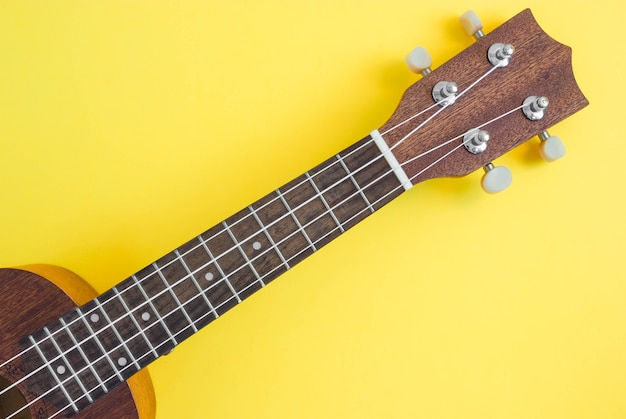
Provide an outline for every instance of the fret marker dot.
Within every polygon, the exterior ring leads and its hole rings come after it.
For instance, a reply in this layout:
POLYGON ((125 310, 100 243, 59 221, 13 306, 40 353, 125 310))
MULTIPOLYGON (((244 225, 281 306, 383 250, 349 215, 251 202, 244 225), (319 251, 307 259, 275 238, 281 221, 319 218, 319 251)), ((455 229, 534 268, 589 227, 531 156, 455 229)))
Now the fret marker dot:
POLYGON ((93 313, 92 315, 91 313, 90 320, 94 323, 95 323, 99 321, 99 315, 95 313, 93 313))
POLYGON ((208 281, 212 281, 214 278, 214 277, 213 273, 209 272, 205 274, 204 278, 208 281))
POLYGON ((66 372, 66 368, 62 365, 61 365, 56 368, 56 370, 57 374, 61 375, 65 373, 66 372))
POLYGON ((141 316, 142 320, 147 321, 150 319, 150 314, 147 312, 145 312, 141 314, 141 316))
POLYGON ((124 366, 127 364, 127 359, 124 357, 120 357, 118 360, 118 364, 123 367, 124 366))
POLYGON ((256 250, 260 250, 262 246, 260 242, 259 241, 255 241, 252 245, 253 249, 256 250))

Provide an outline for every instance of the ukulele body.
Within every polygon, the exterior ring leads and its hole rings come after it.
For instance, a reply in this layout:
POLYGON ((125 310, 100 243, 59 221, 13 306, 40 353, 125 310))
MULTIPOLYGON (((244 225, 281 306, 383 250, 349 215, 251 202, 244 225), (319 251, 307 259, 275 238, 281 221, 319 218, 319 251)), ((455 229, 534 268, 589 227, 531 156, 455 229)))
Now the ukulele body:
MULTIPOLYGON (((48 265, 34 265, 18 268, 0 269, 0 366, 21 351, 19 342, 25 337, 56 319, 73 308, 83 304, 97 296, 96 291, 77 275, 60 267, 48 265)), ((154 392, 148 372, 144 369, 74 416, 76 418, 109 418, 149 419, 154 418, 156 409, 154 392)), ((38 397, 26 389, 25 382, 17 385, 18 391, 10 391, 0 397, 0 417, 4 418, 25 404, 38 397)), ((11 383, 16 382, 26 375, 24 361, 20 356, 0 368, 0 388, 3 389, 11 383)), ((57 407, 43 399, 38 401, 15 417, 19 419, 28 418, 49 418, 57 413, 57 407)), ((65 416, 57 415, 59 419, 65 416)))

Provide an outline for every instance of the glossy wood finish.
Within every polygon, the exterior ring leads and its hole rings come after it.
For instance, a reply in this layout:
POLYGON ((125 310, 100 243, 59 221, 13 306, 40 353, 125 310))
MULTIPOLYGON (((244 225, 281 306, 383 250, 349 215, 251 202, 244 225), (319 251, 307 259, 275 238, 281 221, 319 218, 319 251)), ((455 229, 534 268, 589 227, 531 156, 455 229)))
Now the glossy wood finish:
MULTIPOLYGON (((491 120, 521 105, 526 98, 532 95, 545 96, 551 101, 545 117, 538 121, 529 121, 520 110, 485 127, 491 136, 487 149, 483 154, 473 155, 461 147, 430 168, 426 168, 455 147, 461 144, 460 139, 404 166, 406 172, 414 184, 430 178, 467 175, 586 106, 588 102, 576 84, 572 68, 571 49, 550 38, 538 25, 529 8, 492 31, 456 56, 407 89, 396 111, 380 130, 383 133, 420 111, 433 105, 432 88, 438 81, 455 81, 461 92, 493 67, 487 58, 488 48, 495 43, 510 43, 516 48, 509 66, 496 70, 426 124, 394 150, 397 159, 402 163, 470 130, 480 124, 491 120)), ((432 110, 383 136, 390 145, 396 144, 406 135, 433 114, 437 110, 432 110)))
MULTIPOLYGON (((0 362, 23 350, 27 353, 6 365, 0 373, 14 382, 31 370, 38 372, 18 387, 29 401, 51 388, 56 389, 50 396, 33 404, 31 414, 36 417, 47 417, 70 402, 80 417, 153 417, 154 400, 144 367, 247 298, 256 291, 405 191, 371 137, 367 137, 186 243, 98 297, 81 280, 66 271, 57 278, 78 293, 74 301, 39 275, 16 269, 0 269, 0 325, 5 336, 0 346, 0 362), (127 382, 143 381, 144 385, 128 387, 127 382), (85 398, 97 400, 90 405, 85 398)), ((570 49, 549 38, 536 23, 528 9, 489 34, 407 90, 397 111, 380 130, 400 163, 414 184, 432 177, 464 175, 470 173, 588 104, 573 79, 570 49), (517 48, 510 66, 498 69, 413 135, 407 135, 440 107, 405 124, 406 119, 433 104, 431 90, 436 81, 456 81, 462 91, 493 67, 486 58, 488 49, 495 42, 511 43, 517 48), (456 141, 413 162, 416 157, 463 133, 518 106, 530 95, 547 96, 551 102, 545 119, 530 122, 520 110, 485 127, 492 136, 485 154, 471 155, 456 141), (435 164, 447 152, 449 156, 435 164)), ((47 269, 32 269, 43 273, 47 269)))
MULTIPOLYGON (((118 387, 145 367, 302 260, 389 202, 404 191, 373 139, 368 136, 170 253, 96 298, 89 299, 90 290, 81 280, 65 271, 65 279, 71 281, 84 304, 76 308, 57 293, 53 293, 54 286, 33 275, 25 278, 23 271, 6 270, 4 282, 10 295, 16 293, 21 282, 28 282, 28 296, 37 297, 43 292, 42 306, 32 308, 31 322, 15 329, 19 348, 24 352, 19 361, 20 371, 33 371, 23 388, 32 400, 35 394, 47 394, 43 402, 35 404, 36 408, 48 411, 56 407, 67 412, 90 412, 101 408, 97 400, 118 398, 118 387), (53 304, 55 310, 47 311, 42 307, 53 304)), ((15 319, 2 313, 7 328, 15 319)), ((126 403, 116 403, 116 408, 129 408, 132 398, 126 403)), ((16 353, 18 348, 10 347, 7 353, 16 353)))
MULTIPOLYGON (((76 306, 75 302, 70 296, 74 290, 77 301, 83 301, 95 292, 87 284, 74 274, 61 268, 37 265, 18 269, 0 269, 0 329, 2 333, 0 344, 0 363, 3 363, 21 351, 19 342, 27 335, 44 326, 76 306), (55 280, 50 281, 28 270, 45 273, 55 280), (57 287, 54 283, 64 286, 64 290, 57 287)), ((96 402, 75 416, 77 418, 104 418, 104 417, 149 419, 155 417, 155 400, 151 382, 146 370, 132 380, 119 386, 110 392, 108 396, 96 402)), ((0 371, 1 376, 12 382, 16 382, 27 374, 23 358, 19 357, 3 367, 0 371)), ((47 418, 57 413, 57 408, 44 397, 30 407, 30 415, 34 418, 47 418)), ((17 386, 29 402, 39 397, 27 387, 26 382, 17 386)))
MULTIPOLYGON (((94 372, 85 371, 79 380, 88 388, 96 387, 99 380, 112 385, 117 374, 126 379, 229 310, 280 275, 383 206, 404 191, 374 142, 367 137, 174 250, 111 289, 80 307, 80 314, 72 312, 47 326, 57 341, 69 341, 62 324, 69 324, 70 333, 84 343, 83 352, 92 354, 94 372), (105 355, 114 361, 124 357, 130 364, 122 368, 103 361, 105 355), (97 315, 98 321, 88 321, 91 315, 97 315), (106 351, 100 351, 95 347, 98 342, 106 351), (98 338, 92 340, 90 327, 98 338)), ((39 330, 34 335, 35 340, 42 343, 42 351, 54 358, 57 353, 48 341, 47 332, 39 330)), ((81 354, 68 353, 67 362, 83 370, 81 354)), ((71 382, 67 389, 72 398, 81 396, 80 382, 71 382)), ((41 361, 35 353, 30 359, 36 369, 41 361)), ((95 391, 93 397, 102 396, 95 391)))

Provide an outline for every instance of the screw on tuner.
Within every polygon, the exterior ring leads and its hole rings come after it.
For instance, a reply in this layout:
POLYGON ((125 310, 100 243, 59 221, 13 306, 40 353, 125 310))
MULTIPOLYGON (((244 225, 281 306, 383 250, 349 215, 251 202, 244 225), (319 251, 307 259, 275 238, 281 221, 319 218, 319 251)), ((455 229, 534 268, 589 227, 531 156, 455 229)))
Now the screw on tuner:
MULTIPOLYGON (((496 166, 491 161, 483 166, 484 173, 481 184, 484 190, 489 193, 496 193, 505 189, 511 184, 512 176, 508 168, 501 166, 496 166)), ((473 86, 459 86, 455 81, 441 80, 435 83, 432 89, 432 97, 435 103, 443 108, 454 105, 467 90, 473 86)), ((404 59, 410 70, 424 77, 437 77, 432 69, 433 61, 427 50, 420 46, 411 51, 404 59)), ((545 161, 552 162, 564 156, 566 151, 563 143, 559 137, 550 135, 547 131, 542 131, 539 135, 539 153, 545 161)), ((497 42, 487 47, 486 58, 494 68, 501 68, 509 66, 513 59, 515 48, 512 44, 504 42, 497 42)), ((475 155, 483 153, 487 148, 491 137, 487 131, 482 129, 484 125, 471 129, 461 136, 463 145, 466 151, 475 155)), ((527 97, 519 108, 526 118, 532 121, 538 121, 544 118, 548 110, 550 102, 546 96, 537 95, 527 97)), ((483 23, 474 11, 469 10, 460 16, 460 21, 467 34, 475 38, 476 42, 488 42, 484 39, 483 23)), ((494 137, 492 143, 498 140, 494 137)))

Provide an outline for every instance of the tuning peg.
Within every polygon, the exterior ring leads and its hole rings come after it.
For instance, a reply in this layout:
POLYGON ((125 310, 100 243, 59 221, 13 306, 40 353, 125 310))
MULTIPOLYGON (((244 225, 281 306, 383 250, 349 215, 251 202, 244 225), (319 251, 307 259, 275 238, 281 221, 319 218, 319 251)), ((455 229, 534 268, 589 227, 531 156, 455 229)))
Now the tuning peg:
POLYGON ((512 175, 509 169, 504 166, 495 166, 491 163, 489 163, 483 167, 485 172, 481 181, 481 186, 485 192, 492 194, 500 192, 508 188, 512 181, 512 175))
POLYGON ((414 49, 405 57, 405 61, 410 70, 417 74, 421 74, 425 76, 431 72, 432 60, 431 56, 426 49, 420 46, 414 49))
POLYGON ((566 153, 566 147, 558 136, 552 136, 546 131, 544 131, 538 136, 541 141, 539 148, 540 154, 545 161, 551 162, 563 157, 566 153))
POLYGON ((528 96, 524 101, 522 110, 524 114, 528 119, 532 121, 536 121, 542 119, 545 115, 550 102, 547 97, 541 96, 528 96))
POLYGON ((480 19, 474 11, 470 9, 464 13, 459 17, 461 23, 466 32, 469 36, 473 36, 477 41, 484 36, 483 30, 483 25, 480 19))

